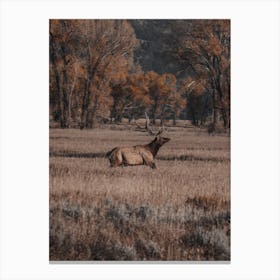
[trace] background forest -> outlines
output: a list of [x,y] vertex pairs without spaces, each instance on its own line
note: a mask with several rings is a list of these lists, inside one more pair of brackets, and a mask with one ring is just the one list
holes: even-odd
[[49,32],[50,38],[50,77],[49,81],[50,93],[50,112],[51,126],[66,128],[92,128],[97,126],[101,123],[121,123],[124,119],[130,122],[134,122],[143,117],[146,112],[154,125],[158,119],[162,124],[171,121],[174,126],[177,119],[190,120],[193,125],[202,127],[210,125],[214,130],[220,127],[227,130],[230,126],[230,20],[50,20]]

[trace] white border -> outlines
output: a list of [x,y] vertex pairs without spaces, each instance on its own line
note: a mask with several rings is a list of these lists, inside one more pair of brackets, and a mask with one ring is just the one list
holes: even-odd
[[[1,158],[1,216],[0,279],[146,279],[279,279],[279,164],[279,1],[128,1],[21,1],[1,1]],[[232,176],[231,184],[232,192],[232,259],[230,264],[213,264],[149,265],[79,264],[59,265],[49,264],[48,257],[48,18],[231,18],[232,36]]]

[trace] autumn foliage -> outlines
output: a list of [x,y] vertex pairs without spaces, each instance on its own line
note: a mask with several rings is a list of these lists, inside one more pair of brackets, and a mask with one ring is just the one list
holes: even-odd
[[177,73],[157,72],[153,70],[143,70],[141,65],[135,57],[136,50],[142,47],[143,42],[138,39],[130,21],[126,20],[50,20],[49,24],[50,54],[49,82],[50,94],[50,114],[53,120],[62,128],[72,127],[93,128],[99,123],[109,122],[119,123],[125,118],[130,122],[144,116],[146,111],[154,125],[157,119],[162,123],[170,119],[175,126],[177,119],[191,119],[194,125],[204,125],[210,117],[215,125],[221,120],[225,128],[230,127],[230,26],[228,20],[212,20],[168,21],[171,32],[171,37],[168,43],[168,54],[183,65],[184,76]]
[[213,123],[215,127],[221,118],[226,129],[230,127],[230,20],[194,20],[186,27],[185,23],[181,21],[174,21],[173,28],[177,33],[177,52],[178,56],[185,64],[189,69],[190,74],[183,83],[183,87],[188,97],[193,123],[197,124],[199,118],[202,125],[205,121],[205,118],[208,114],[209,108],[213,113]]

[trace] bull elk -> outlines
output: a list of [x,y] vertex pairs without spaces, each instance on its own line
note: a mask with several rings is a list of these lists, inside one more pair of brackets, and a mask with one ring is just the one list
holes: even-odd
[[[156,134],[154,140],[149,143],[145,145],[138,145],[130,147],[116,147],[107,153],[106,155],[109,159],[111,167],[123,166],[146,165],[154,169],[156,168],[154,160],[161,146],[170,141],[170,138],[162,137],[160,136],[163,131],[163,126],[160,131]],[[154,135],[154,132],[151,131],[148,126],[148,121],[147,119],[146,126],[149,133]]]

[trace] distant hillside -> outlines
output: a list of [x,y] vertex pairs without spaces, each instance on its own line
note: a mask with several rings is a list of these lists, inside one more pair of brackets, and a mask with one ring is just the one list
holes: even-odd
[[135,31],[137,37],[140,41],[141,46],[135,53],[135,59],[142,67],[143,71],[150,71],[152,70],[160,74],[165,73],[171,73],[177,76],[179,79],[181,75],[186,76],[186,74],[181,71],[186,68],[182,64],[174,55],[174,49],[171,48],[172,44],[174,45],[174,35],[176,38],[176,34],[172,33],[171,26],[172,20],[130,20],[130,22]]

